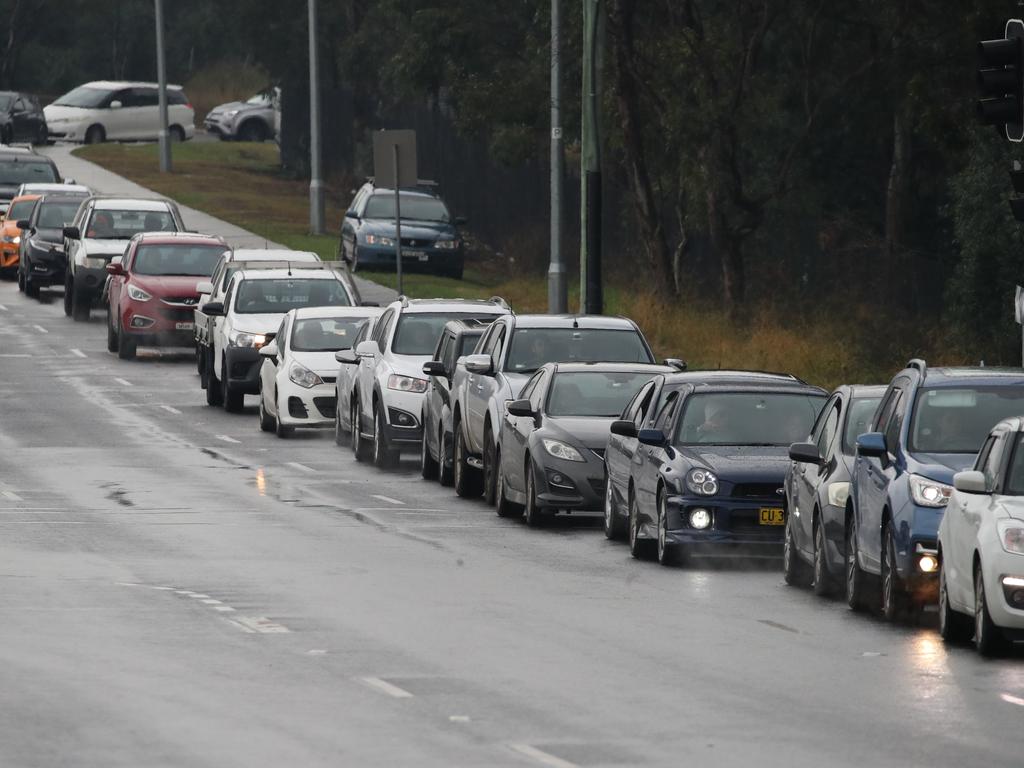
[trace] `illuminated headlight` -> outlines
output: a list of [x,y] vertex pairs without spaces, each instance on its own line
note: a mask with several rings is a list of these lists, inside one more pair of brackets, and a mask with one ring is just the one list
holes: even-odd
[[542,442],[547,453],[556,458],[574,462],[584,462],[585,460],[579,451],[574,447],[564,442],[553,439],[543,439]]
[[1019,522],[1015,520],[1001,520],[997,522],[997,527],[1000,544],[1007,553],[1024,554],[1024,526]]
[[324,382],[318,375],[296,362],[293,362],[289,369],[289,380],[303,388],[311,388]]
[[365,235],[365,244],[387,247],[393,246],[395,241],[391,238],[372,234]]
[[232,118],[239,114],[240,110],[236,109],[232,109],[234,110],[229,110],[223,113],[223,116],[227,118]]
[[435,249],[454,250],[459,247],[459,241],[456,239],[447,239],[445,240],[437,240],[434,245]]
[[920,557],[918,561],[918,566],[919,570],[925,573],[935,573],[938,569],[938,561],[935,555],[925,554]]
[[701,469],[691,469],[686,477],[686,486],[692,493],[703,496],[712,496],[718,493],[719,487],[717,476],[713,473],[707,470]]
[[147,301],[151,299],[151,295],[137,286],[129,284],[126,292],[131,299],[142,302]]
[[689,523],[692,528],[700,530],[707,529],[711,523],[711,514],[707,509],[701,508],[697,508],[690,511],[689,516]]
[[849,497],[850,489],[850,482],[836,482],[830,484],[827,491],[828,503],[833,506],[840,507],[845,507],[847,501]]
[[389,376],[387,385],[388,389],[413,393],[424,393],[427,389],[428,381],[424,379],[395,374]]
[[262,334],[255,334],[242,331],[231,331],[228,336],[229,345],[236,347],[249,348],[258,348],[264,345],[266,341],[266,336]]
[[918,475],[910,475],[909,481],[912,498],[916,504],[923,506],[937,508],[945,507],[953,490],[952,486],[925,478]]
[[104,269],[108,261],[101,257],[87,257],[82,258],[82,267],[94,269]]
[[16,244],[20,244],[20,235],[11,236],[9,235],[3,235],[3,241],[7,243]]

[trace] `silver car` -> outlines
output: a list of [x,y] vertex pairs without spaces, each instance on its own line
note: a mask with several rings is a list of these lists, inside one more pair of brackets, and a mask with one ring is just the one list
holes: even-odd
[[259,142],[275,138],[277,125],[279,125],[280,89],[275,87],[256,94],[243,102],[236,101],[223,104],[213,108],[204,119],[204,126],[207,132],[216,134],[223,140],[255,141]]

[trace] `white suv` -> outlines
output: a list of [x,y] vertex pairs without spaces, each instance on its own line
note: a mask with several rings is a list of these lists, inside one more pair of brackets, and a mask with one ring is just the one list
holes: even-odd
[[[157,140],[160,128],[157,84],[148,82],[96,81],[82,85],[63,95],[43,109],[50,139],[90,143],[98,143],[108,140]],[[167,85],[169,139],[182,142],[194,136],[194,111],[180,85]]]
[[498,296],[486,301],[449,299],[409,299],[401,297],[388,306],[377,322],[370,338],[358,344],[351,364],[358,366],[350,403],[351,437],[353,452],[359,461],[372,457],[375,465],[383,467],[395,464],[402,449],[419,450],[422,433],[420,416],[428,382],[421,368],[431,357],[446,323],[451,319],[470,318],[489,319],[511,313],[508,304]]

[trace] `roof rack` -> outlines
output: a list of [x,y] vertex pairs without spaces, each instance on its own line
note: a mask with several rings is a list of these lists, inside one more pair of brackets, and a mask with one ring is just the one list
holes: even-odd
[[231,265],[239,271],[249,269],[257,268],[262,270],[277,269],[300,270],[313,270],[317,271],[330,270],[336,270],[346,266],[344,262],[336,261],[324,261],[312,262],[281,259],[279,260],[240,260],[232,261]]
[[[414,187],[404,186],[399,189],[414,189],[418,187],[438,187],[439,185],[437,181],[426,179],[417,179],[415,186]],[[375,177],[373,176],[366,177],[367,182],[371,183],[376,187]]]
[[511,307],[506,300],[502,297],[496,295],[492,295],[487,301],[510,311],[511,311]]
[[399,295],[397,300],[400,302],[401,307],[406,308],[409,306],[409,298],[404,294]]
[[923,378],[927,374],[927,365],[925,359],[915,358],[907,362],[906,368],[918,370]]

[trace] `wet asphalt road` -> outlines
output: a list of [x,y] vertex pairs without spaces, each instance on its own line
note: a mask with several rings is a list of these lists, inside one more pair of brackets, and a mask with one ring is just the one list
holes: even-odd
[[985,662],[967,648],[946,649],[931,626],[891,627],[784,585],[776,568],[701,567],[667,568],[631,559],[623,545],[606,542],[595,519],[563,519],[541,531],[497,517],[491,509],[422,480],[411,456],[398,471],[383,472],[358,464],[323,431],[283,440],[259,431],[252,397],[244,416],[206,407],[189,354],[148,353],[127,363],[106,352],[102,313],[85,325],[65,319],[57,290],[31,302],[6,281],[0,285],[0,761],[2,766],[651,766],[1021,766],[1024,671],[1021,657]]

